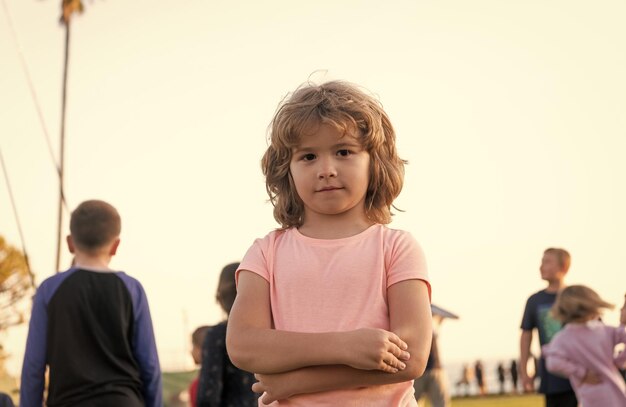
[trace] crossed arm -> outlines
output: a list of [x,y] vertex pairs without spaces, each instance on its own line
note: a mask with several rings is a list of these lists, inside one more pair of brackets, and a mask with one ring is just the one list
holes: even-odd
[[419,280],[408,280],[394,284],[388,290],[388,297],[390,320],[390,332],[379,329],[362,329],[344,332],[304,333],[281,331],[272,329],[270,304],[269,285],[262,277],[243,270],[239,276],[238,295],[229,318],[227,337],[227,347],[233,363],[244,370],[255,372],[259,381],[253,387],[253,391],[266,393],[262,401],[266,403],[300,394],[402,382],[411,380],[422,375],[426,363],[432,335],[431,314],[426,283]]

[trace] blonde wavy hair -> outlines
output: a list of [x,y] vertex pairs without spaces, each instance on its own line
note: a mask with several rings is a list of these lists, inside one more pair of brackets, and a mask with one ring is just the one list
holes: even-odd
[[283,229],[301,226],[304,220],[304,205],[297,193],[290,171],[290,165],[293,149],[299,145],[302,136],[321,124],[331,125],[344,134],[355,134],[370,157],[370,178],[365,200],[366,216],[373,222],[387,224],[391,222],[391,205],[402,189],[404,177],[404,166],[407,162],[397,155],[395,130],[378,100],[363,91],[353,84],[341,81],[332,81],[317,85],[306,83],[284,99],[279,106],[270,125],[268,138],[269,145],[262,159],[262,168],[266,183],[266,189],[274,209],[274,217]]
[[553,316],[564,324],[572,322],[585,322],[600,316],[602,309],[613,309],[614,305],[605,301],[592,289],[583,285],[573,285],[567,287],[560,291],[553,306],[551,311]]

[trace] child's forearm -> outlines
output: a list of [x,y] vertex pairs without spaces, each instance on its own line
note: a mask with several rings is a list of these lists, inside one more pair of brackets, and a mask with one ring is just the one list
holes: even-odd
[[362,387],[391,384],[409,381],[419,377],[414,369],[408,366],[412,363],[407,361],[407,368],[396,373],[388,373],[380,371],[355,369],[348,366],[317,366],[304,368],[289,372],[271,375],[257,375],[258,382],[254,384],[253,390],[258,393],[266,393],[262,400],[266,405],[277,400],[282,400],[298,395],[337,390],[354,389]]
[[307,366],[340,363],[341,356],[340,351],[343,347],[340,343],[340,335],[333,333],[324,333],[312,334],[281,331],[272,329],[235,327],[231,320],[228,329],[227,342],[228,350],[231,360],[237,367],[250,372],[271,374],[285,372]]
[[361,369],[378,369],[391,372],[404,368],[404,359],[409,359],[409,354],[399,347],[407,348],[397,335],[390,332],[378,329],[362,329],[348,332],[302,333],[259,328],[240,328],[229,326],[230,331],[228,344],[229,354],[233,363],[241,369],[257,373],[272,374],[292,371],[300,368],[312,366],[345,364]]

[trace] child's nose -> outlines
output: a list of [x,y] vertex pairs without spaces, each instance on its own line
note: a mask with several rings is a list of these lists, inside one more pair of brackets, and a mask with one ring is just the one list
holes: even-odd
[[335,165],[331,159],[319,159],[318,179],[323,179],[331,177],[336,177],[337,173]]

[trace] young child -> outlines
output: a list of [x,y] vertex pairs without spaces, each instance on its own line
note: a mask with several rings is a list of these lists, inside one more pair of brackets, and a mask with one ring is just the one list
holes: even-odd
[[613,305],[606,302],[592,289],[581,285],[572,285],[560,292],[552,309],[553,315],[565,325],[563,330],[556,334],[552,341],[543,347],[547,368],[550,372],[568,377],[580,401],[584,407],[626,406],[626,385],[620,376],[616,364],[620,362],[614,359],[614,350],[617,344],[626,343],[626,329],[623,325],[617,328],[604,325],[599,319],[602,309],[612,309]]
[[[191,355],[196,365],[200,366],[202,362],[202,346],[204,342],[207,330],[209,329],[209,326],[201,326],[196,328],[192,334],[191,337],[192,346]],[[199,375],[191,383],[188,390],[189,396],[189,403],[191,407],[196,407],[197,394],[199,381]]]
[[309,83],[295,91],[279,108],[271,124],[270,144],[261,162],[275,218],[282,227],[255,241],[244,257],[238,271],[238,294],[230,317],[227,335],[228,351],[234,363],[242,369],[257,373],[253,391],[264,394],[258,404],[263,405],[279,400],[281,406],[341,405],[396,406],[416,406],[411,382],[424,371],[432,335],[430,289],[424,256],[418,242],[407,232],[385,227],[391,220],[390,207],[402,188],[405,162],[398,157],[393,127],[378,101],[350,83],[335,81],[316,86]]
[[[550,310],[554,303],[558,292],[565,287],[565,278],[569,269],[571,261],[570,255],[566,250],[558,248],[549,248],[544,251],[540,268],[541,278],[549,284],[546,288],[530,296],[526,304],[521,325],[520,348],[520,361],[519,370],[524,392],[533,392],[535,378],[529,376],[527,366],[531,355],[530,352],[534,329],[538,330],[540,346],[547,344],[562,327],[561,323],[553,318],[550,314]],[[568,380],[558,376],[550,374],[545,368],[545,362],[542,354],[537,363],[535,373],[540,379],[539,393],[545,394],[546,407],[578,407],[576,396]]]
[[236,297],[237,293],[235,281],[235,273],[240,263],[232,263],[225,266],[221,272],[215,298],[226,314],[226,321],[207,329],[203,343],[201,359],[202,361],[197,394],[197,407],[227,407],[231,406],[244,407],[252,407],[257,405],[257,397],[250,387],[255,381],[253,374],[239,369],[233,365],[226,351],[226,330],[228,317]]
[[37,290],[34,299],[21,378],[20,407],[42,407],[45,370],[49,367],[49,385],[46,405],[54,406],[61,405],[124,406],[162,406],[162,389],[161,374],[149,308],[144,290],[137,280],[120,271],[114,271],[109,268],[109,262],[116,253],[120,241],[121,221],[117,210],[108,203],[96,200],[82,202],[72,213],[70,221],[70,234],[67,238],[68,250],[75,255],[74,265],[68,270],[46,279]]

